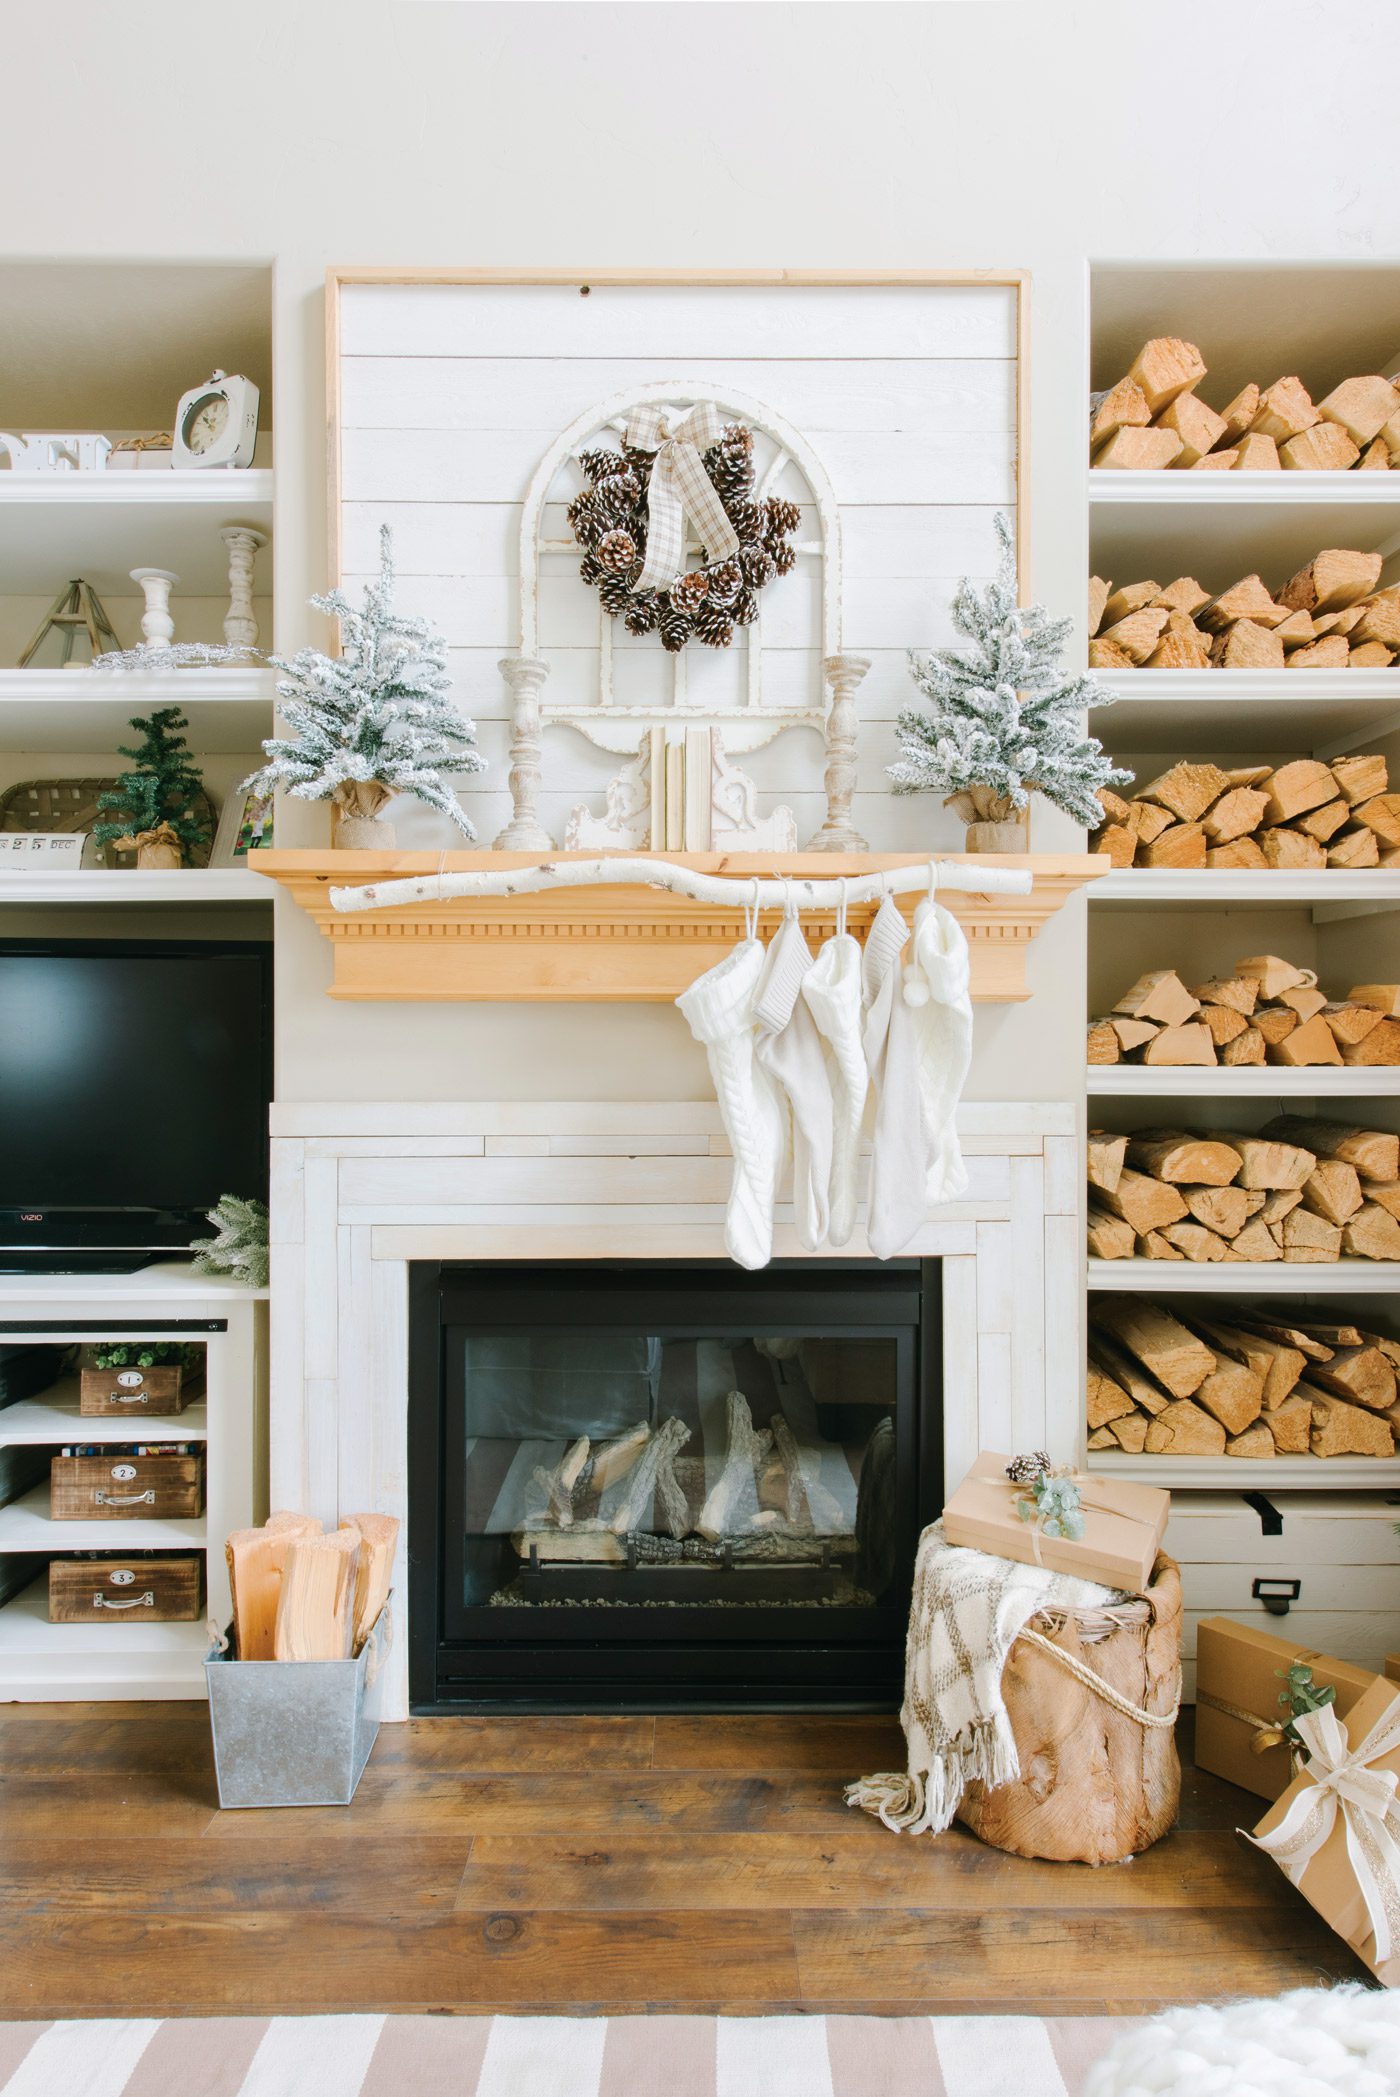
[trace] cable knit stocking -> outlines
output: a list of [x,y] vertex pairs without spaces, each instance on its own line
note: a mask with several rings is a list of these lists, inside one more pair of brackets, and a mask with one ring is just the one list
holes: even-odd
[[734,1169],[726,1220],[725,1244],[731,1258],[750,1271],[765,1266],[770,1259],[777,1188],[786,1150],[786,1115],[775,1084],[755,1056],[753,1005],[766,957],[761,942],[747,938],[675,1000],[696,1039],[705,1047],[721,1115],[733,1149]]
[[867,939],[863,962],[863,984],[866,1001],[863,1042],[873,1095],[872,1148],[867,1205],[867,1240],[876,1258],[885,1259],[898,1252],[923,1220],[924,1144],[917,1068],[909,1022],[912,1016],[901,995],[900,957],[909,935],[909,925],[891,898],[885,897]]
[[970,959],[966,937],[956,917],[931,898],[924,898],[916,911],[911,966],[906,972],[904,999],[913,1012],[918,1049],[921,1101],[927,1147],[928,1173],[925,1198],[927,1207],[960,1197],[967,1189],[967,1175],[956,1130],[956,1112],[971,1061],[973,1016],[970,993]]
[[786,915],[769,949],[767,965],[754,1004],[756,1053],[760,1064],[774,1081],[791,1116],[794,1214],[799,1240],[807,1251],[816,1251],[827,1238],[833,1143],[833,1098],[821,1037],[800,992],[816,964],[797,915]]
[[833,1115],[828,1241],[836,1249],[847,1244],[854,1228],[858,1201],[861,1134],[868,1092],[869,1076],[862,1044],[862,949],[855,937],[840,931],[822,946],[813,967],[802,983],[802,995],[824,1044]]

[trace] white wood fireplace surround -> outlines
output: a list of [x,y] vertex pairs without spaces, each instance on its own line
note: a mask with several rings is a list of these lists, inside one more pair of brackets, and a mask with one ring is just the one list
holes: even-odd
[[[273,1109],[271,1504],[309,1510],[329,1523],[357,1508],[407,1516],[407,1264],[415,1260],[723,1256],[723,1219],[730,1169],[717,1107],[711,1102],[277,1104]],[[939,1207],[908,1251],[943,1261],[945,1462],[950,1479],[964,1471],[980,1447],[1078,1452],[1082,1430],[1080,1173],[1074,1108],[1068,1103],[971,1103],[957,1117],[971,1176],[967,1199]],[[384,1690],[384,1717],[407,1717],[406,1568],[402,1552],[395,1582],[399,1624]],[[801,1256],[788,1209],[779,1209],[775,1254]],[[859,1231],[845,1253],[865,1253]]]

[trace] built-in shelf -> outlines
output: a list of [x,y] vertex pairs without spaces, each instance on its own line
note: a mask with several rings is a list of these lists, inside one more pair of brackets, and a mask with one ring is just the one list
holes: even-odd
[[1087,1265],[1090,1290],[1120,1290],[1153,1295],[1164,1293],[1222,1293],[1242,1297],[1258,1295],[1388,1295],[1400,1288],[1400,1262],[1344,1259],[1329,1263],[1246,1262],[1238,1261],[1201,1262],[1141,1259],[1108,1260],[1089,1258]]
[[176,1622],[102,1621],[58,1625],[48,1621],[47,1581],[43,1575],[0,1608],[0,1680],[6,1697],[43,1700],[186,1699],[202,1697],[205,1692],[204,1662],[211,1643],[203,1608],[196,1620]]
[[1132,868],[1113,870],[1089,889],[1089,904],[1100,907],[1147,907],[1176,910],[1204,906],[1215,908],[1308,907],[1314,922],[1323,923],[1400,908],[1400,870],[1285,870]]
[[[229,557],[218,531],[223,524],[243,523],[270,533],[273,513],[272,469],[202,470],[19,474],[0,471],[0,569],[7,594],[49,597],[69,578],[83,576],[100,594],[135,595],[128,571],[137,566],[167,567],[180,577],[176,592],[177,633],[179,596],[225,596]],[[270,567],[255,569],[255,595],[266,595]]]
[[1107,1477],[1154,1485],[1170,1491],[1227,1489],[1242,1491],[1385,1489],[1400,1486],[1400,1458],[1281,1456],[1270,1458],[1135,1456],[1103,1449],[1087,1453],[1086,1469]]
[[1175,1067],[1120,1064],[1088,1067],[1086,1075],[1086,1092],[1091,1096],[1173,1097],[1227,1102],[1234,1099],[1311,1098],[1323,1103],[1400,1095],[1400,1067],[1311,1067],[1255,1066]]
[[252,1287],[225,1276],[194,1273],[190,1260],[159,1260],[130,1273],[0,1273],[0,1314],[7,1326],[6,1339],[52,1339],[52,1332],[19,1332],[14,1327],[24,1311],[37,1306],[56,1323],[75,1304],[82,1306],[76,1315],[85,1318],[89,1304],[133,1305],[137,1316],[150,1321],[142,1324],[142,1336],[149,1339],[173,1338],[200,1339],[200,1335],[187,1332],[167,1332],[160,1319],[146,1310],[149,1303],[169,1304],[175,1317],[226,1316],[231,1306],[268,1300],[269,1289]]
[[108,673],[85,666],[66,669],[0,669],[0,751],[115,751],[120,743],[131,741],[130,717],[174,704],[184,709],[191,723],[185,738],[195,754],[255,753],[272,730],[276,674],[259,668],[189,669],[172,674]]
[[243,868],[139,870],[80,869],[70,872],[0,873],[0,904],[161,905],[267,904],[271,895],[267,883]]
[[[47,1480],[0,1510],[0,1552],[61,1552],[98,1549],[112,1551],[159,1548],[203,1548],[206,1540],[205,1518],[54,1520],[49,1515],[50,1489]],[[148,1437],[129,1430],[124,1440],[143,1440]]]
[[144,1441],[205,1440],[208,1434],[207,1408],[202,1402],[191,1405],[178,1415],[153,1415],[142,1412],[123,1417],[82,1415],[79,1408],[78,1379],[68,1378],[37,1398],[0,1409],[0,1445]]
[[1090,679],[1117,693],[1118,704],[1090,709],[1092,730],[1112,752],[1192,754],[1239,751],[1336,756],[1400,729],[1400,670],[1239,671],[1138,669],[1127,671],[1090,671]]
[[48,1621],[47,1578],[40,1578],[14,1596],[0,1611],[0,1653],[10,1658],[30,1654],[65,1654],[113,1652],[128,1655],[187,1654],[200,1664],[210,1649],[210,1636],[202,1613],[198,1619],[178,1622],[154,1622],[108,1616],[90,1622],[55,1624]]
[[1264,502],[1284,508],[1328,503],[1358,508],[1400,509],[1400,483],[1392,485],[1388,475],[1354,470],[1340,471],[1269,470],[1208,473],[1169,469],[1130,472],[1096,467],[1089,474],[1091,506],[1161,504],[1218,510]]
[[1161,585],[1188,574],[1210,591],[1220,591],[1250,572],[1260,572],[1267,586],[1277,589],[1324,547],[1355,547],[1390,552],[1400,543],[1400,475],[1376,472],[1333,474],[1286,472],[1256,474],[1118,473],[1089,471],[1090,571],[1120,586],[1154,577]]

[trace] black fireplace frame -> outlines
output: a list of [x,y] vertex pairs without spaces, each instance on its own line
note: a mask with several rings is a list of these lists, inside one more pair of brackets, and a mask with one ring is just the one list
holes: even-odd
[[[939,1261],[775,1260],[760,1279],[746,1276],[728,1260],[653,1261],[610,1259],[586,1262],[414,1262],[409,1273],[408,1450],[409,1691],[414,1715],[500,1711],[731,1710],[888,1710],[900,1703],[904,1631],[915,1542],[942,1501],[942,1293]],[[622,1327],[607,1315],[610,1292],[645,1275],[648,1331],[693,1331],[698,1303],[707,1305],[716,1330],[735,1327],[774,1337],[810,1334],[812,1287],[842,1308],[821,1330],[899,1337],[907,1372],[896,1415],[903,1490],[897,1544],[900,1578],[877,1606],[835,1610],[686,1608],[686,1636],[662,1635],[659,1612],[598,1602],[560,1611],[548,1643],[540,1637],[544,1611],[521,1610],[519,1636],[505,1634],[506,1611],[491,1611],[496,1628],[473,1635],[467,1620],[488,1615],[449,1600],[454,1466],[448,1460],[449,1413],[446,1337],[450,1329],[479,1320],[483,1297],[490,1299],[494,1329],[539,1329],[554,1302],[568,1306],[567,1331]],[[761,1279],[762,1316],[755,1316],[754,1280]]]

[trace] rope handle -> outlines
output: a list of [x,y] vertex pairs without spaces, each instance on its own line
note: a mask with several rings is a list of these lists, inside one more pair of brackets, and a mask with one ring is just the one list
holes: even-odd
[[1155,1714],[1147,1711],[1120,1693],[1090,1668],[1040,1633],[1026,1627],[1017,1636],[1051,1656],[1087,1688],[1096,1694],[1112,1708],[1146,1728],[1164,1730],[1174,1727],[1181,1709],[1179,1692],[1170,1714]]

